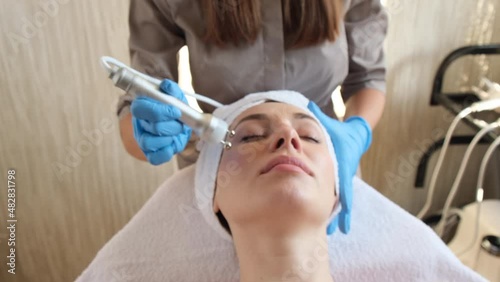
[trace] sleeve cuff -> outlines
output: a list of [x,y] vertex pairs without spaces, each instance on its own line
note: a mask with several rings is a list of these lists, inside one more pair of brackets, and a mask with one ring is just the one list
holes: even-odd
[[119,97],[119,99],[117,105],[117,115],[120,120],[124,117],[130,113],[130,107],[133,100],[133,96],[127,93]]

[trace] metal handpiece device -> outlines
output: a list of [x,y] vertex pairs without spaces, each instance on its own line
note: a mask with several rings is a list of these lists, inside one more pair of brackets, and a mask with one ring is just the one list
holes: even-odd
[[[214,143],[222,143],[226,148],[232,145],[225,140],[231,132],[228,131],[228,126],[226,122],[213,116],[214,115],[199,112],[183,102],[171,96],[162,93],[159,89],[160,81],[148,76],[121,64],[116,63],[113,58],[103,57],[103,64],[109,73],[109,77],[117,87],[135,96],[146,96],[166,104],[174,106],[182,112],[180,119],[182,122],[191,127],[194,132],[203,140]],[[110,60],[115,66],[111,67],[107,64]]]

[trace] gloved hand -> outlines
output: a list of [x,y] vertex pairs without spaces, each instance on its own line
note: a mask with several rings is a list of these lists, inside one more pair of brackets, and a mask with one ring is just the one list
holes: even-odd
[[326,129],[331,138],[338,163],[339,177],[339,187],[341,210],[339,214],[329,225],[327,229],[327,235],[332,234],[338,225],[343,233],[346,234],[350,231],[350,216],[352,208],[353,191],[352,182],[354,176],[358,168],[361,157],[371,144],[372,135],[372,131],[366,120],[358,116],[349,117],[346,121],[341,122],[331,118],[322,112],[321,110],[314,102],[310,101],[307,108],[314,113],[314,114]]
[[[134,137],[139,146],[146,156],[149,162],[154,165],[158,165],[170,161],[173,156],[179,152],[183,151],[191,135],[191,128],[177,120],[181,117],[181,111],[177,108],[157,101],[151,98],[145,97],[138,97],[132,101],[131,107],[132,119],[134,131]],[[178,99],[187,104],[187,101],[182,91],[175,82],[166,79],[161,82],[160,87],[161,91]]]

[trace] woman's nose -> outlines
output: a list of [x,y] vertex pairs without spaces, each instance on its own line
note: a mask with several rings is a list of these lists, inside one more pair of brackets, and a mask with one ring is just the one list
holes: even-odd
[[301,146],[302,146],[300,138],[298,134],[294,128],[289,127],[285,127],[285,128],[280,129],[275,138],[272,144],[272,147],[273,151],[284,149],[292,150],[301,152],[302,148]]

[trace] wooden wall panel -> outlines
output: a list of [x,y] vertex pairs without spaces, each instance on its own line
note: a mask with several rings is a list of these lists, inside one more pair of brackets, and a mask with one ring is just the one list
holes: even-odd
[[[77,1],[65,0],[21,1],[7,0],[0,3],[0,27],[2,34],[0,49],[0,104],[4,107],[0,114],[0,167],[2,183],[6,182],[8,168],[16,169],[17,183],[16,276],[6,273],[7,246],[6,241],[6,186],[2,184],[0,196],[0,237],[0,281],[72,281],[85,268],[105,242],[111,238],[135,213],[158,187],[173,172],[170,164],[156,167],[135,160],[126,153],[121,144],[115,112],[116,99],[120,93],[111,83],[99,65],[99,56],[111,55],[128,63],[127,30],[128,1],[117,0],[105,1]],[[52,3],[51,8],[44,3]]]

